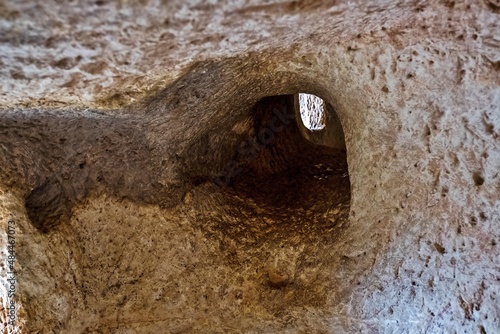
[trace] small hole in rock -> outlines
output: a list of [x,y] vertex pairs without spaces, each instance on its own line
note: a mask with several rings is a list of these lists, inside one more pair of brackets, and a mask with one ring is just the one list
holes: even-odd
[[437,251],[441,254],[444,254],[446,251],[444,247],[442,245],[438,243],[434,243],[434,246]]
[[474,172],[472,176],[475,184],[476,186],[480,186],[484,184],[485,180],[481,173],[479,172]]
[[325,104],[324,100],[312,94],[302,93],[298,94],[299,98],[299,104],[300,114],[302,122],[307,129],[314,131],[322,130],[325,126]]
[[477,218],[475,216],[471,216],[470,219],[470,223],[472,226],[476,226],[477,224]]

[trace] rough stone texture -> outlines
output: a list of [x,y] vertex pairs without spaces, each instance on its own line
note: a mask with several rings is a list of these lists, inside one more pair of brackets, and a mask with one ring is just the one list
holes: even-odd
[[[0,2],[0,218],[2,259],[0,320],[6,333],[208,333],[243,332],[338,333],[346,332],[381,333],[494,333],[500,331],[500,175],[500,7],[497,1],[428,1],[320,2],[303,0],[290,2],[240,1],[90,2]],[[317,94],[332,106],[343,126],[347,153],[305,141],[296,123],[292,95],[301,92]],[[9,219],[16,222],[16,325],[7,327],[7,227]]]

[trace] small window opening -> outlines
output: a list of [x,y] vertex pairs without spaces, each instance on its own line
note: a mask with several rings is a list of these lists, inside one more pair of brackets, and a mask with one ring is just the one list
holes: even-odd
[[318,131],[324,129],[325,125],[325,104],[324,100],[312,94],[300,93],[299,96],[299,106],[301,119],[303,123],[306,128],[312,131]]
[[346,150],[343,128],[338,116],[332,105],[323,99],[315,95],[306,93],[300,93],[295,95],[295,109],[297,120],[300,116],[301,121],[298,125],[302,136],[311,142],[320,145],[342,150]]

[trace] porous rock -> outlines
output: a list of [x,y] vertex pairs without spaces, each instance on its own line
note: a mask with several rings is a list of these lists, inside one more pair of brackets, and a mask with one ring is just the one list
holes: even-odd
[[[0,7],[0,217],[1,297],[0,322],[4,333],[352,333],[430,333],[447,332],[494,333],[500,331],[500,141],[500,21],[496,1],[215,1],[73,1],[69,4],[52,1],[0,1]],[[326,101],[344,128],[345,150],[315,144],[303,137],[293,102],[298,92],[313,93]],[[15,298],[8,297],[12,287],[9,259],[9,234],[15,236]],[[10,301],[15,309],[15,322],[9,325]]]

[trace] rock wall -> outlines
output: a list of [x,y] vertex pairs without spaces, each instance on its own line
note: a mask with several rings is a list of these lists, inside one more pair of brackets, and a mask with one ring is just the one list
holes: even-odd
[[[217,2],[143,1],[132,4],[125,1],[72,1],[70,6],[53,1],[0,2],[0,213],[1,301],[0,322],[5,333],[249,333],[272,332],[308,333],[465,332],[494,333],[500,331],[500,246],[500,37],[499,4],[494,1],[426,1],[322,2],[305,0],[288,2],[232,1]],[[344,129],[346,151],[316,145],[304,138],[296,119],[293,96],[301,91],[316,94],[332,106]]]

